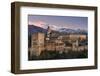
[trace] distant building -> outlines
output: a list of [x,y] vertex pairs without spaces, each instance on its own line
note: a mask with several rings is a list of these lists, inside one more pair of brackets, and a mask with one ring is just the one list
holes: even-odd
[[50,51],[63,51],[64,49],[64,42],[62,42],[61,37],[54,33],[48,25],[47,33],[45,37],[46,37],[45,40],[45,50]]
[[80,39],[82,39],[80,40],[85,39],[86,39],[86,35],[80,34],[70,34],[69,37],[71,40],[77,39],[75,40]]
[[65,34],[67,35],[63,35],[62,38],[64,41],[71,40],[75,40],[79,39],[84,40],[87,38],[87,35],[83,34]]
[[58,51],[60,53],[64,52],[68,52],[70,50],[74,51],[78,51],[82,50],[87,49],[87,46],[83,46],[79,47],[79,43],[81,43],[79,41],[88,39],[87,38],[87,36],[82,34],[72,34],[60,35],[59,33],[52,30],[51,29],[48,25],[47,33],[46,31],[46,33],[42,33],[38,32],[39,33],[34,33],[31,37],[31,41],[30,56],[36,55],[34,56],[39,56],[42,52],[43,51]]

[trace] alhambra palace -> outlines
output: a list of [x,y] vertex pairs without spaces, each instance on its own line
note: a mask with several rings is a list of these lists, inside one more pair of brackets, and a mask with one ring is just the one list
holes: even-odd
[[38,56],[42,53],[41,52],[45,51],[43,50],[50,51],[58,51],[60,53],[65,52],[66,54],[69,50],[72,51],[80,51],[87,50],[88,49],[87,45],[84,45],[80,46],[80,41],[86,41],[87,40],[87,36],[84,34],[68,34],[60,35],[57,33],[53,32],[51,28],[48,26],[46,34],[41,32],[36,33],[32,34],[31,39],[31,46],[32,47],[28,48],[30,53],[30,56],[34,56],[32,55]]

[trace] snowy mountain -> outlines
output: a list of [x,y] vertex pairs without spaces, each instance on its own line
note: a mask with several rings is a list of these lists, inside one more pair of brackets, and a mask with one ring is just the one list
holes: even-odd
[[77,33],[84,34],[88,32],[86,30],[76,29],[64,28],[62,28],[57,31],[64,33],[62,32],[69,33]]
[[[68,34],[73,33],[83,34],[87,34],[87,31],[86,30],[76,29],[64,28],[65,27],[61,28],[62,27],[58,28],[60,27],[51,26],[49,27],[53,30],[52,31],[60,32],[58,33],[64,33]],[[40,32],[45,33],[47,32],[47,26],[45,24],[44,27],[40,27],[33,25],[28,25],[28,34],[30,35],[34,33]]]

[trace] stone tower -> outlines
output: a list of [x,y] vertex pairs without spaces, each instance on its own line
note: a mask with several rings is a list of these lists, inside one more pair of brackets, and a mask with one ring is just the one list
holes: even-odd
[[44,33],[38,33],[40,32],[33,34],[31,38],[31,54],[30,52],[31,56],[34,55],[39,56],[44,49],[44,35],[45,37]]
[[50,27],[51,26],[48,26],[46,36],[46,40],[50,40],[51,35],[52,31]]

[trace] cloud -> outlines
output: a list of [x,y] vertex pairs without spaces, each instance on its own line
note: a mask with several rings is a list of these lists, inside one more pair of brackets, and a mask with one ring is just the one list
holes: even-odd
[[43,21],[33,21],[32,23],[30,20],[28,24],[31,25],[33,25],[44,28],[45,29],[47,29],[48,26],[50,26],[50,28],[54,30],[59,28],[59,27],[55,25],[49,24]]
[[28,24],[30,25],[34,25],[40,27],[44,27],[44,26],[46,23],[42,21],[33,21],[32,23],[30,20]]
[[28,23],[29,25],[33,25],[44,28],[44,29],[48,29],[47,28],[49,25],[51,29],[54,30],[58,30],[62,28],[63,28],[76,29],[74,30],[79,29],[82,28],[78,25],[76,25],[74,24],[75,25],[71,24],[61,25],[60,26],[52,24],[53,23],[49,24],[51,23],[47,23],[43,21],[37,20],[39,21],[29,21]]

